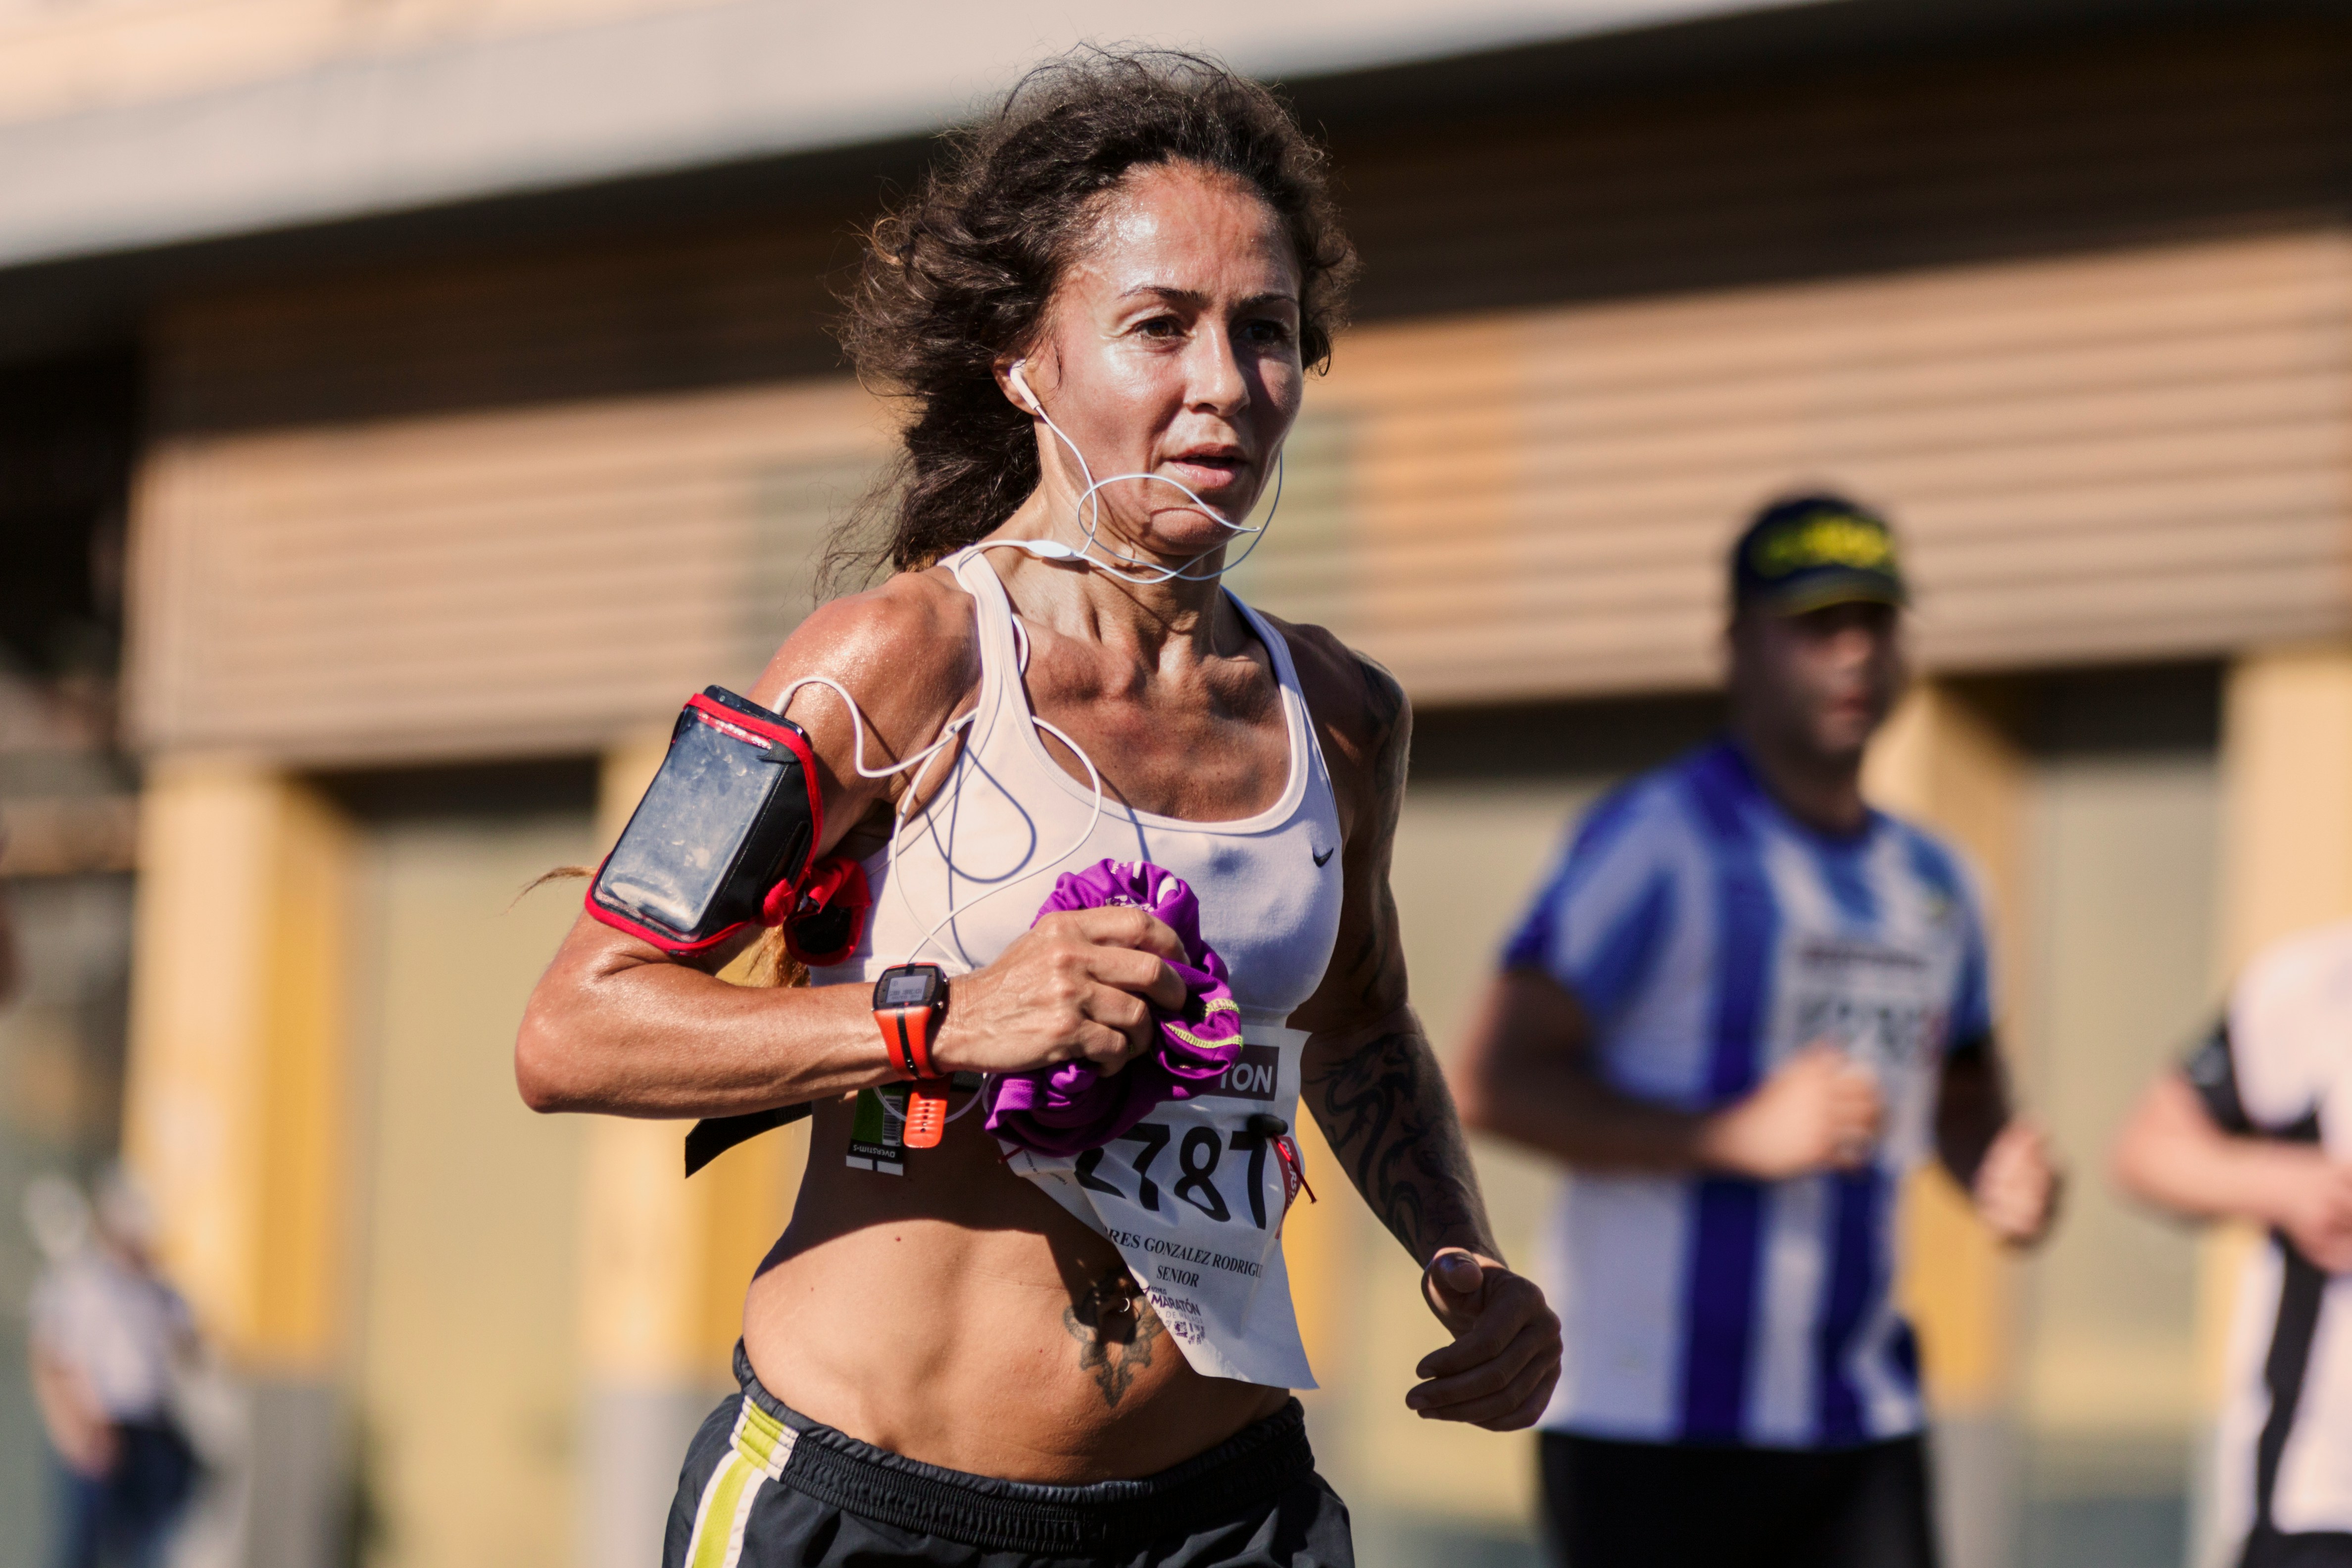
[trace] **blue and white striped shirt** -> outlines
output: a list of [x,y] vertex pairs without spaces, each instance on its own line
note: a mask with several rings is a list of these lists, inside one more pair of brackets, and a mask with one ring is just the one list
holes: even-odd
[[1596,1070],[1625,1095],[1696,1111],[1738,1100],[1810,1041],[1830,1039],[1878,1076],[1888,1123],[1874,1162],[1861,1169],[1767,1184],[1731,1178],[1571,1173],[1549,1231],[1542,1276],[1567,1332],[1566,1367],[1543,1427],[1608,1438],[1822,1448],[1902,1436],[1922,1426],[1916,1340],[1892,1301],[1897,1194],[1906,1171],[1927,1155],[1943,1051],[1990,1030],[1986,949],[1977,895],[1956,854],[1918,828],[1877,813],[1852,837],[1825,835],[1799,823],[1770,799],[1735,745],[1718,741],[1613,792],[1591,811],[1505,953],[1507,967],[1542,969],[1579,996],[1592,1023]]

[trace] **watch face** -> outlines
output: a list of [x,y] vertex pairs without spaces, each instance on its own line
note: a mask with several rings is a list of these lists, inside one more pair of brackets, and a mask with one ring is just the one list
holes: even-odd
[[928,1002],[937,977],[934,971],[923,970],[910,973],[896,973],[886,975],[881,983],[879,1006],[889,1007],[920,1005]]

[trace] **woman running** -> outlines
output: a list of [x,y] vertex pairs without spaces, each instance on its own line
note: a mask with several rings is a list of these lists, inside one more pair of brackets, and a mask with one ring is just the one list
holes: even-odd
[[[734,1395],[708,1420],[689,1452],[667,1540],[667,1563],[1349,1563],[1347,1510],[1315,1472],[1293,1386],[1309,1386],[1276,1239],[1297,1163],[1289,1121],[1303,1099],[1362,1196],[1424,1268],[1424,1297],[1454,1342],[1425,1357],[1406,1403],[1424,1416],[1512,1430],[1538,1418],[1558,1373],[1560,1334],[1538,1289],[1500,1262],[1451,1100],[1412,1009],[1387,873],[1409,752],[1410,714],[1394,680],[1323,630],[1275,622],[1220,586],[1299,408],[1305,372],[1324,366],[1354,260],[1325,191],[1321,156],[1265,90],[1191,57],[1087,52],[1034,71],[873,235],[845,337],[862,378],[908,402],[884,584],[821,606],[788,638],[750,696],[805,729],[822,798],[820,853],[858,860],[874,901],[863,935],[804,988],[742,989],[714,978],[740,942],[681,956],[583,915],[537,988],[517,1041],[518,1080],[533,1108],[661,1118],[720,1117],[814,1103],[811,1153],[793,1217],[750,1287]],[[1160,1047],[1206,945],[1223,960],[1245,1044],[1208,1092],[1162,1104],[1105,1147],[1063,1152],[999,1142],[963,1090],[936,1146],[923,1147],[905,1083],[1086,1065],[1110,1075]],[[1198,898],[1196,941],[1129,899],[1039,915],[1061,877],[1108,862],[1130,879],[1159,867]]]

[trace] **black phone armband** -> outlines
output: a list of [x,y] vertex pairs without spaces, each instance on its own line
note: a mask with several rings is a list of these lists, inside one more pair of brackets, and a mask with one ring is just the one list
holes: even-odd
[[814,754],[804,732],[790,720],[716,685],[689,700],[678,716],[663,764],[587,891],[586,909],[594,918],[676,956],[709,950],[751,923],[781,924],[795,916],[822,832],[823,806]]

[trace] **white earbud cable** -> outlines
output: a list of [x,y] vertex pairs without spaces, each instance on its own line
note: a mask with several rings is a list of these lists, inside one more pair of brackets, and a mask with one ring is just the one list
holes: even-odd
[[[859,706],[839,681],[822,676],[804,676],[792,682],[779,699],[776,712],[783,713],[800,689],[815,684],[830,689],[842,700],[853,723],[853,767],[859,775],[871,779],[887,778],[911,768],[916,770],[897,809],[887,850],[885,880],[895,885],[911,923],[921,921],[904,880],[896,875],[900,845],[931,761],[946,751],[978,717],[978,709],[950,721],[935,742],[895,765],[870,769],[864,759],[865,733]],[[1064,731],[1033,712],[1026,714],[1033,726],[1062,742],[1086,767],[1092,793],[1090,814],[1085,826],[1069,846],[1042,868],[1007,878],[961,905],[953,898],[953,880],[958,875],[950,848],[942,843],[940,853],[950,876],[950,910],[927,929],[903,961],[911,964],[926,947],[934,947],[953,963],[965,961],[938,939],[940,933],[976,905],[1020,882],[1053,871],[1084,848],[1099,823],[1107,795],[1097,766],[1088,753]],[[928,826],[931,809],[926,805],[922,814]]]
[[[1279,508],[1286,467],[1284,452],[1276,448],[1276,487],[1264,521],[1255,525],[1232,521],[1183,483],[1148,470],[1096,479],[1082,450],[1049,415],[1016,364],[1010,376],[1028,400],[1030,408],[1071,453],[1087,484],[1075,504],[1074,516],[1085,541],[1072,554],[1112,576],[1142,586],[1171,581],[1213,581],[1239,566],[1256,547]],[[1101,508],[1100,491],[1108,485],[1130,481],[1155,481],[1177,489],[1209,518],[1230,533],[1253,535],[1240,554],[1213,572],[1196,574],[1189,569],[1222,545],[1214,545],[1175,567],[1166,566],[1108,542],[1100,537]],[[994,542],[1023,549],[1036,542]],[[1087,552],[1098,550],[1106,559],[1095,560]]]

